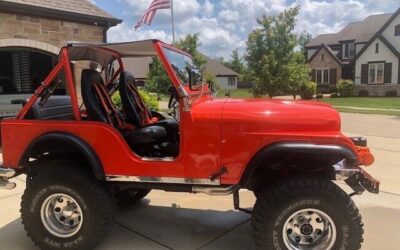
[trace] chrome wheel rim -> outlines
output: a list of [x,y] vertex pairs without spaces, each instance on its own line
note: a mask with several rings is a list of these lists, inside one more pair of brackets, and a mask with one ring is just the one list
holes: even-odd
[[42,204],[40,212],[41,219],[42,223],[46,230],[56,237],[65,238],[71,237],[78,233],[82,226],[83,220],[83,215],[82,210],[80,206],[76,200],[70,196],[62,193],[56,193],[46,198]]
[[283,241],[287,248],[293,250],[322,249],[328,250],[332,248],[336,240],[336,228],[334,223],[330,216],[320,210],[308,208],[310,209],[304,209],[297,211],[288,217],[283,227]]

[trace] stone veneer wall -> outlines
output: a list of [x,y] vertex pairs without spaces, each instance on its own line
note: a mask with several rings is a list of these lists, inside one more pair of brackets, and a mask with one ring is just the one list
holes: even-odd
[[63,46],[68,41],[93,42],[103,42],[103,33],[104,27],[92,25],[42,18],[23,15],[19,15],[4,13],[0,13],[0,39],[29,39],[27,40],[51,44],[59,48]]

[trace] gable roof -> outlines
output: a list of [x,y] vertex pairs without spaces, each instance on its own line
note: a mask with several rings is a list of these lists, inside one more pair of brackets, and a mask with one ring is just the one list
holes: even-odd
[[324,44],[321,44],[321,45],[317,51],[312,55],[308,61],[309,62],[311,62],[319,52],[323,49],[325,49],[331,57],[335,59],[336,62],[340,65],[343,63],[340,61],[332,50],[331,48]]
[[389,20],[393,13],[389,14],[383,14],[373,15],[369,16],[362,21],[350,23],[337,33],[320,35],[311,40],[306,46],[307,47],[319,46],[323,43],[327,45],[340,44],[340,41],[353,40],[357,43],[367,43],[376,32]]
[[206,71],[216,76],[239,76],[239,74],[231,69],[222,64],[215,60],[203,55],[205,57],[206,61],[205,66],[204,66]]
[[0,11],[3,10],[7,11],[48,17],[56,19],[64,19],[77,21],[90,22],[101,24],[105,26],[114,26],[117,24],[122,22],[122,20],[116,18],[111,15],[90,2],[86,0],[0,0]]
[[396,56],[400,58],[400,54],[382,35],[382,33],[389,25],[400,13],[400,7],[395,13],[391,15],[391,16],[380,28],[370,39],[366,45],[358,52],[352,60],[353,63],[359,58],[361,54],[363,54],[366,49],[374,42],[376,38],[380,39]]

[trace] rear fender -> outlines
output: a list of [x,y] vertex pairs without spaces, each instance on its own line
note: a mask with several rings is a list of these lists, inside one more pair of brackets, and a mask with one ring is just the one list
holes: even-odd
[[19,162],[19,166],[25,166],[28,162],[30,157],[40,145],[44,145],[47,143],[51,143],[54,145],[56,142],[71,146],[85,157],[90,166],[93,173],[98,180],[105,180],[105,174],[100,160],[95,152],[89,144],[80,138],[74,135],[68,133],[62,132],[51,132],[40,136],[31,142],[31,143],[25,150]]

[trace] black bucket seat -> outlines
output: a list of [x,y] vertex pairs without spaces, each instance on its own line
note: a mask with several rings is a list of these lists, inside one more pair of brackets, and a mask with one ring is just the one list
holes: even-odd
[[156,144],[161,143],[165,140],[167,133],[166,129],[162,126],[152,125],[144,127],[142,126],[136,126],[132,129],[128,129],[123,125],[124,121],[121,115],[109,96],[100,73],[92,69],[83,69],[81,76],[81,90],[83,102],[87,111],[88,119],[92,121],[98,121],[110,124],[116,128],[121,132],[132,149],[140,154],[148,155],[148,154]]

